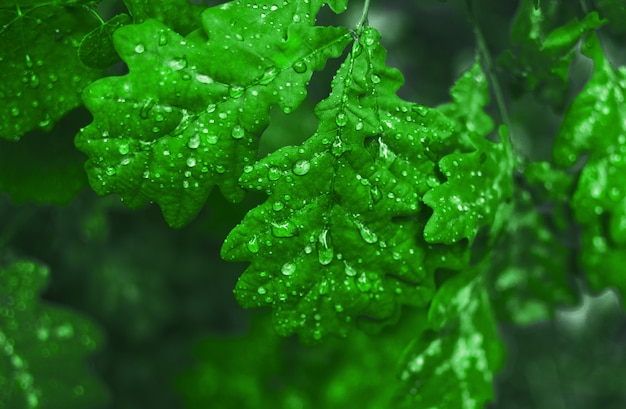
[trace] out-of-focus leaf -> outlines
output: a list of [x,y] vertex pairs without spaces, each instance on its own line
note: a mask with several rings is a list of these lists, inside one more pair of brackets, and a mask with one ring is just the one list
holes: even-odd
[[103,69],[108,67],[116,62],[121,61],[113,45],[112,35],[114,31],[121,27],[130,23],[130,17],[126,14],[120,14],[115,16],[100,26],[95,28],[82,39],[78,51],[79,56],[83,64],[92,68]]

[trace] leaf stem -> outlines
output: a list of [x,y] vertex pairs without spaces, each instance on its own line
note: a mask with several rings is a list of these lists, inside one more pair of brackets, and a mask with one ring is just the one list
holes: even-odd
[[357,25],[356,29],[357,33],[361,27],[368,25],[368,17],[370,4],[370,0],[365,0],[363,11],[362,15]]

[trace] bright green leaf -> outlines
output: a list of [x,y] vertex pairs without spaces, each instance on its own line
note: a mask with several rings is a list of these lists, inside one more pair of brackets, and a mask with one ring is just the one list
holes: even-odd
[[78,41],[98,24],[89,11],[81,7],[62,7],[45,5],[31,8],[0,9],[0,70],[3,80],[0,85],[0,138],[17,140],[27,131],[37,129],[50,130],[55,122],[72,109],[80,105],[80,90],[100,75],[98,71],[84,66],[77,55]]
[[100,334],[90,322],[75,313],[60,308],[47,305],[38,300],[38,294],[46,283],[49,272],[47,268],[31,262],[19,261],[8,266],[0,267],[0,402],[5,408],[18,409],[37,408],[71,408],[82,409],[100,406],[106,399],[105,389],[85,366],[85,356],[95,350],[100,341]]
[[113,17],[103,24],[93,30],[82,39],[78,51],[79,56],[82,62],[87,66],[94,68],[104,69],[119,61],[119,57],[114,48],[112,38],[113,32],[119,28],[130,23],[130,17],[126,14],[120,14]]
[[322,69],[329,58],[338,56],[351,37],[345,28],[311,27],[306,21],[315,9],[296,1],[266,13],[246,3],[233,2],[206,10],[203,16],[205,32],[196,31],[185,39],[155,20],[119,28],[113,36],[117,51],[129,67],[130,73],[124,76],[105,78],[90,85],[84,92],[85,103],[94,115],[94,121],[76,137],[76,146],[90,157],[86,166],[92,187],[98,194],[119,193],[130,208],[137,208],[153,200],[160,205],[169,224],[178,228],[192,219],[204,204],[213,186],[217,184],[228,199],[235,202],[244,196],[237,180],[244,167],[254,160],[260,135],[268,125],[270,106],[277,104],[286,112],[294,110],[305,98],[307,84],[314,70]]
[[431,185],[440,183],[435,174],[435,166],[429,146],[449,136],[450,122],[437,111],[400,100],[396,93],[403,81],[401,74],[384,63],[386,53],[379,43],[379,34],[367,27],[333,80],[331,96],[317,105],[315,111],[320,121],[317,132],[302,145],[280,149],[245,170],[240,182],[247,188],[266,191],[269,196],[267,201],[247,214],[242,223],[231,232],[223,245],[222,254],[225,259],[252,261],[236,286],[236,296],[244,307],[271,305],[274,310],[274,325],[279,334],[286,335],[297,332],[307,341],[317,340],[328,334],[346,335],[358,316],[381,322],[396,318],[401,304],[422,305],[429,300],[432,290],[432,274],[437,267],[460,268],[466,255],[463,245],[449,247],[426,244],[421,238],[423,221],[430,213],[419,200]]
[[504,201],[510,198],[512,191],[512,170],[514,165],[505,128],[501,129],[501,142],[496,144],[486,139],[487,134],[493,129],[493,120],[482,111],[488,100],[487,82],[478,62],[462,76],[451,91],[454,102],[438,109],[455,121],[455,137],[464,152],[451,153],[440,160],[439,168],[448,181],[433,187],[424,195],[423,202],[433,208],[434,212],[424,229],[424,237],[430,242],[453,243],[466,237],[471,243],[481,226],[492,226]]

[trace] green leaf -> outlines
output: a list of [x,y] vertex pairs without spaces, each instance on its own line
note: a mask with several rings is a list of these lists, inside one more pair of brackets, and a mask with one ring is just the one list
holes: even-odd
[[231,201],[240,200],[244,194],[237,181],[244,167],[254,160],[260,135],[268,125],[270,106],[277,104],[286,112],[294,110],[306,97],[306,86],[314,70],[322,69],[329,58],[338,56],[351,38],[345,28],[312,27],[305,21],[315,15],[311,5],[295,2],[265,12],[245,3],[233,2],[223,6],[207,9],[203,16],[204,31],[196,31],[186,39],[154,20],[119,28],[114,35],[114,43],[119,54],[128,65],[130,73],[124,76],[104,78],[90,85],[84,92],[85,103],[94,116],[94,122],[77,135],[76,146],[90,157],[86,166],[91,186],[98,194],[119,193],[130,208],[137,208],[153,200],[161,206],[165,218],[170,225],[179,227],[190,221],[202,207],[213,186],[219,185],[223,194]]
[[49,130],[61,117],[74,108],[80,105],[80,90],[100,75],[99,71],[83,66],[77,54],[78,41],[97,24],[90,12],[81,7],[61,7],[54,5],[43,5],[38,7],[21,9],[17,6],[10,9],[0,9],[0,69],[4,79],[0,85],[0,138],[16,140],[29,130],[40,129]]
[[572,166],[584,152],[588,154],[587,162],[581,173],[572,202],[576,220],[583,225],[583,245],[581,259],[594,289],[600,290],[607,286],[616,286],[624,292],[623,267],[619,261],[626,247],[626,194],[623,175],[626,171],[626,108],[624,104],[626,89],[626,68],[614,69],[605,55],[596,36],[590,36],[584,44],[583,53],[594,61],[594,71],[588,83],[576,97],[567,111],[553,148],[554,162],[563,166]]
[[119,57],[114,48],[112,37],[113,32],[119,28],[130,23],[130,17],[126,14],[120,14],[113,17],[103,24],[93,30],[82,39],[78,51],[79,56],[84,65],[89,67],[103,69],[119,61]]
[[95,350],[102,336],[90,322],[74,313],[60,308],[47,305],[39,301],[37,296],[47,280],[49,273],[48,269],[32,262],[18,261],[8,266],[0,267],[0,352],[0,402],[7,408],[72,408],[81,409],[100,406],[106,399],[105,390],[85,366],[85,355]]
[[132,16],[134,23],[141,23],[149,19],[154,19],[159,21],[170,28],[178,34],[185,36],[197,28],[200,24],[200,18],[201,14],[206,8],[205,6],[193,3],[188,0],[123,0]]
[[247,168],[240,182],[249,189],[268,192],[268,200],[248,213],[241,224],[230,233],[222,249],[224,259],[252,261],[240,279],[235,290],[238,301],[246,308],[268,305],[273,306],[275,330],[283,336],[296,332],[307,342],[318,340],[329,334],[346,335],[358,317],[384,324],[396,319],[401,304],[423,306],[431,297],[433,271],[439,267],[460,268],[468,259],[463,244],[450,247],[426,244],[422,238],[422,226],[430,211],[419,201],[430,185],[439,183],[429,146],[450,135],[450,122],[437,111],[400,100],[396,93],[403,81],[401,73],[384,65],[385,52],[374,29],[366,28],[332,81],[332,94],[315,108],[320,123],[317,132],[302,145],[280,149]]
[[501,367],[503,360],[503,348],[499,339],[488,296],[480,273],[470,270],[448,281],[437,291],[429,311],[429,320],[436,333],[426,333],[412,348],[406,359],[401,378],[407,393],[397,408],[409,408],[474,409],[483,408],[494,396],[492,384],[495,372]]
[[433,187],[423,196],[424,203],[433,208],[434,213],[424,228],[424,237],[429,242],[441,242],[449,244],[465,238],[472,242],[479,229],[484,226],[492,226],[504,202],[512,196],[512,170],[514,165],[505,128],[501,129],[501,142],[496,144],[486,139],[487,134],[493,129],[493,120],[482,111],[488,100],[487,82],[478,62],[455,84],[451,92],[454,102],[438,108],[455,122],[455,138],[465,152],[456,152],[443,157],[439,163],[439,168],[448,181]]
[[72,135],[69,131],[77,121],[77,115],[73,112],[58,122],[52,132],[48,133],[33,131],[24,136],[19,142],[0,140],[0,192],[7,192],[15,203],[30,201],[42,203],[51,203],[60,205],[67,204],[75,197],[77,193],[87,186],[87,179],[83,168],[84,156],[74,148]]

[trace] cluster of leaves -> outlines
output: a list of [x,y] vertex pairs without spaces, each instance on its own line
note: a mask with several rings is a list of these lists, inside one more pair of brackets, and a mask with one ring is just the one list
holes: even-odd
[[[497,58],[516,88],[532,93],[560,113],[570,93],[570,68],[578,57],[593,61],[593,75],[565,110],[552,148],[553,162],[524,158],[515,152],[515,116],[508,117],[490,53],[476,22],[477,45],[474,61],[451,88],[451,102],[431,108],[397,96],[405,80],[399,70],[388,67],[380,33],[366,22],[369,3],[355,28],[315,24],[323,6],[338,14],[348,9],[348,0],[256,1],[235,0],[213,8],[182,1],[124,0],[127,11],[103,21],[95,11],[96,2],[76,0],[44,1],[0,1],[0,68],[9,80],[0,84],[0,135],[2,140],[0,187],[15,200],[67,204],[87,182],[98,195],[117,194],[131,210],[156,202],[169,226],[180,228],[191,222],[205,205],[215,185],[229,202],[241,202],[247,190],[267,195],[227,236],[220,253],[225,260],[250,262],[234,288],[236,299],[244,308],[271,307],[271,321],[255,327],[250,339],[236,341],[235,348],[252,350],[249,343],[262,342],[263,348],[232,363],[230,378],[247,386],[246,404],[232,384],[209,390],[205,387],[219,377],[215,350],[233,351],[220,340],[201,343],[198,368],[181,377],[180,390],[190,406],[203,407],[216,398],[225,406],[336,407],[352,401],[365,386],[398,385],[370,399],[369,406],[478,408],[493,399],[493,380],[505,356],[495,328],[498,320],[525,323],[552,317],[555,305],[575,302],[570,261],[575,245],[563,242],[573,221],[582,231],[580,269],[593,290],[612,286],[626,291],[618,264],[626,245],[626,206],[621,176],[626,151],[625,68],[615,68],[600,45],[597,29],[625,18],[613,1],[602,1],[591,13],[557,1],[522,1],[512,26],[511,46]],[[97,337],[87,322],[56,310],[43,313],[35,295],[47,270],[33,262],[1,260],[0,343],[6,365],[0,366],[1,399],[16,407],[58,407],[59,390],[72,390],[82,406],[101,400],[99,387],[88,377],[65,380],[64,373],[37,367],[44,361],[82,358],[77,352],[94,349]],[[300,145],[283,147],[257,160],[260,140],[269,125],[273,108],[290,115],[304,103],[313,74],[338,57],[344,57],[330,84],[330,94],[315,106],[318,129]],[[254,367],[285,350],[307,357],[303,346],[289,346],[268,328],[283,337],[296,334],[304,344],[337,343],[312,360],[336,360],[337,376],[324,379],[328,395],[302,395],[307,380],[284,369],[281,361]],[[72,109],[85,106],[93,117],[75,136],[74,146],[88,157],[83,174],[81,154],[40,131],[61,130]],[[350,374],[361,369],[382,374],[369,383],[349,385]],[[503,124],[487,114],[491,86],[501,111]],[[381,347],[381,355],[356,367],[359,354]],[[556,225],[546,226],[536,207],[545,204]],[[282,393],[272,398],[264,388],[280,372],[275,388]],[[302,366],[312,373],[322,373],[318,363],[303,359]],[[115,64],[124,66],[120,75],[107,75]]]

